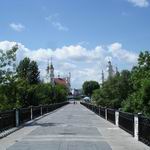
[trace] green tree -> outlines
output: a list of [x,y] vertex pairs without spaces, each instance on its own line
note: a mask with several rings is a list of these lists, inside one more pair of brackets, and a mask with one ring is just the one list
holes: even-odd
[[134,67],[133,68],[131,72],[131,82],[133,86],[133,91],[126,100],[122,103],[122,108],[123,106],[124,111],[137,112],[135,113],[141,112],[146,115],[149,115],[150,117],[150,94],[149,96],[150,88],[150,53],[147,51],[143,52],[141,52],[138,59],[138,65]]
[[100,86],[98,82],[94,81],[85,81],[82,86],[82,87],[84,94],[91,97],[92,94],[94,90],[95,90],[99,88],[100,88]]
[[17,82],[17,104],[22,107],[27,107],[31,105],[38,105],[39,103],[36,91],[37,91],[37,85],[35,84],[30,84],[25,80],[20,80],[20,78]]
[[39,83],[40,79],[39,74],[40,74],[37,63],[35,61],[31,61],[30,66],[29,64],[29,68],[28,79],[30,84],[35,84]]
[[27,58],[25,58],[21,61],[20,62],[17,68],[17,73],[19,78],[25,80],[30,84],[35,84],[39,83],[40,79],[39,74],[40,74],[37,63],[35,61],[31,61],[30,59],[26,57]]
[[61,85],[55,85],[53,88],[53,97],[54,95],[53,99],[53,103],[58,103],[63,102],[67,100],[68,90],[65,86]]
[[16,54],[18,47],[16,44],[14,47],[13,47],[9,50],[0,50],[0,109],[9,109],[15,106],[16,100]]
[[17,68],[17,73],[19,78],[24,80],[28,81],[29,68],[30,64],[30,59],[26,57],[22,60],[21,60]]
[[119,71],[116,75],[110,78],[106,81],[104,83],[98,90],[94,91],[93,95],[92,96],[93,101],[98,105],[104,106],[117,109],[121,107],[121,105],[122,101],[126,99],[131,92],[132,90],[132,85],[130,83],[130,72],[126,70],[123,70],[120,74]]
[[37,85],[36,94],[38,96],[36,96],[39,103],[40,104],[52,104],[53,103],[53,99],[54,97],[53,92],[52,85],[48,83],[41,83]]
[[18,46],[16,45],[12,47],[12,49],[4,51],[5,50],[0,50],[0,84],[4,83],[2,84],[4,84],[8,82],[9,82],[9,78],[11,80],[15,75],[16,71],[15,73],[16,69],[16,52],[18,48]]

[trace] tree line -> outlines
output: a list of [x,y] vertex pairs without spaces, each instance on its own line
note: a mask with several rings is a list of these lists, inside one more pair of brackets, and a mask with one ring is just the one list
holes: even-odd
[[27,107],[33,105],[40,105],[56,103],[62,102],[67,100],[67,97],[68,91],[66,87],[59,85],[52,85],[49,83],[44,83],[40,78],[40,72],[36,61],[31,60],[27,57],[20,61],[18,65],[16,65],[16,53],[18,49],[18,45],[15,45],[12,49],[4,51],[5,50],[0,50],[0,110],[6,110],[16,108]]
[[83,90],[85,94],[91,96],[92,98],[92,102],[93,102],[98,105],[115,109],[119,109],[123,111],[134,113],[141,113],[147,116],[150,116],[150,52],[147,51],[139,53],[138,62],[136,66],[133,67],[131,71],[127,70],[122,70],[121,72],[117,72],[113,77],[107,79],[103,84],[98,87],[94,88],[91,85],[90,88],[91,88],[90,92],[87,92],[87,89],[89,89],[89,85],[85,87],[86,83],[92,81],[86,81],[83,85]]

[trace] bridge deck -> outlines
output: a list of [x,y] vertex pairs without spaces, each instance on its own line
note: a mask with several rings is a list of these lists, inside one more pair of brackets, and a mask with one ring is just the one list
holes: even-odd
[[109,122],[101,118],[95,114],[79,104],[73,105],[75,104],[70,104],[46,116],[31,124],[26,126],[10,135],[0,140],[0,150],[58,150],[112,150],[110,149],[117,150],[146,150],[150,149],[150,148],[142,143],[137,141],[127,133]]

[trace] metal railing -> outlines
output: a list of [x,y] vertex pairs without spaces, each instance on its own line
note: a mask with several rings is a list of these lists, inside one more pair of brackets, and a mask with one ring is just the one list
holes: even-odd
[[119,127],[126,131],[132,135],[134,136],[134,114],[130,113],[123,112],[119,112]]
[[95,112],[98,116],[99,114],[99,110],[101,109],[97,106],[95,106]]
[[[131,113],[123,112],[113,109],[103,107],[99,107],[88,103],[83,102],[79,102],[83,105],[92,111],[111,122],[115,124],[133,136],[137,139],[141,141],[149,146],[150,146],[150,118],[147,118],[143,116]],[[99,110],[99,114],[98,112]]]
[[0,113],[0,133],[11,128],[18,126],[26,122],[36,118],[42,115],[50,112],[65,105],[69,103],[70,102],[62,102],[64,103],[50,104],[52,105],[36,106],[32,106],[28,108],[23,108],[17,109],[1,112]]
[[101,107],[100,108],[100,115],[102,118],[106,118],[105,109],[107,108]]
[[113,109],[107,109],[107,120],[108,120],[114,124],[115,124],[116,120],[115,119],[115,110]]
[[32,109],[32,114],[33,116],[32,115],[33,119],[39,117],[41,114],[41,106],[35,106],[31,107]]
[[19,109],[19,124],[22,124],[23,123],[31,120],[31,108],[21,108],[23,109]]
[[150,146],[150,119],[142,116],[139,116],[139,140],[146,144]]
[[51,111],[51,107],[48,105],[44,105],[46,106],[41,106],[42,108],[42,114],[45,114]]
[[4,131],[5,130],[9,129],[13,127],[15,127],[15,122],[16,124],[15,119],[15,110],[8,110],[10,111],[0,112],[0,132]]

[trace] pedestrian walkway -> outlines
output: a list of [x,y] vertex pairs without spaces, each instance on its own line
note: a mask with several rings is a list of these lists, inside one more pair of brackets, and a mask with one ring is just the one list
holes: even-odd
[[140,142],[135,140],[132,136],[127,133],[109,122],[98,116],[83,106],[79,104],[70,104],[65,106],[50,114],[28,125],[8,136],[0,140],[0,150],[58,150],[150,150],[150,147],[147,146]]

